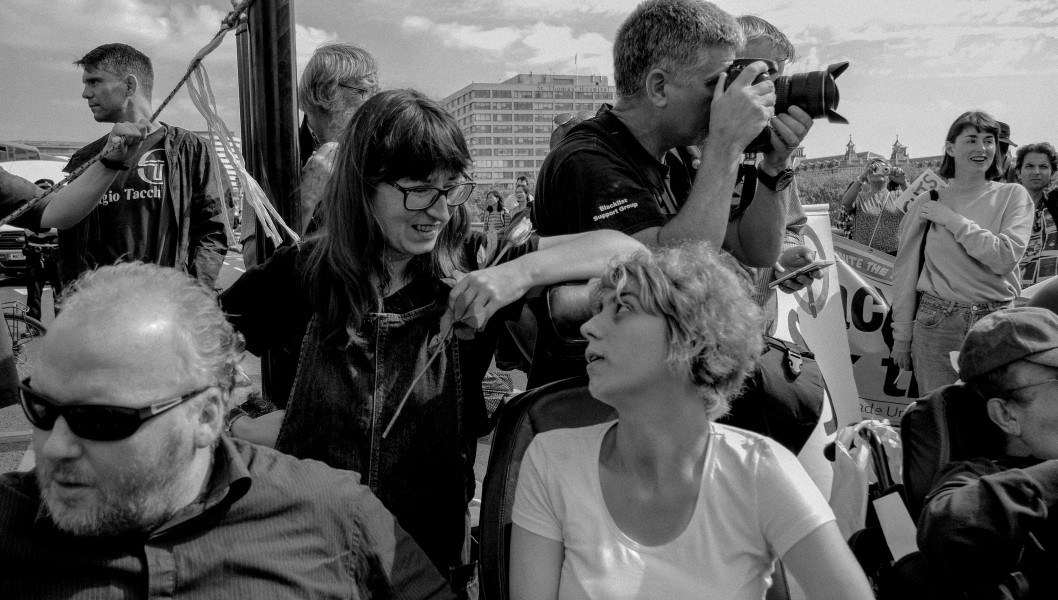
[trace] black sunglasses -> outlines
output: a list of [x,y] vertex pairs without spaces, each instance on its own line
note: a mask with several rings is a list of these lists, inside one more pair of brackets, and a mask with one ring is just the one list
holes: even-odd
[[58,417],[62,416],[73,433],[83,439],[93,441],[115,441],[124,439],[134,434],[145,422],[178,406],[213,387],[213,384],[177,397],[156,401],[146,407],[138,409],[127,407],[97,404],[77,404],[61,405],[30,387],[30,379],[26,378],[19,386],[21,405],[27,418],[34,427],[48,431],[52,430]]
[[443,188],[438,188],[426,186],[406,187],[389,181],[385,183],[402,192],[404,196],[404,207],[410,211],[419,211],[428,209],[443,195],[446,199],[446,204],[453,207],[460,205],[468,200],[476,185],[474,181],[466,181]]

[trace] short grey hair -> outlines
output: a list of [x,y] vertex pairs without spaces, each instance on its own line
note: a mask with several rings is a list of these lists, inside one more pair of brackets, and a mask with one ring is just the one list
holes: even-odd
[[[790,62],[796,59],[795,47],[785,34],[775,26],[766,20],[756,15],[740,15],[736,20],[742,28],[747,42],[758,39],[765,39],[771,41],[778,53],[777,57],[780,61]],[[748,57],[752,59],[761,57]]]
[[686,77],[690,69],[698,66],[701,50],[709,48],[730,48],[737,51],[741,49],[745,40],[742,29],[733,17],[712,3],[701,0],[649,0],[639,5],[619,28],[613,45],[615,86],[619,97],[630,98],[637,96],[642,92],[646,74],[656,68],[664,69],[678,81]]
[[299,83],[298,96],[302,110],[331,115],[346,111],[354,111],[380,89],[377,63],[370,53],[356,45],[345,43],[332,43],[318,47],[308,62]]
[[226,319],[213,291],[185,273],[175,269],[141,262],[128,262],[104,267],[85,273],[63,292],[60,303],[63,312],[83,312],[88,318],[111,315],[133,305],[157,306],[160,311],[168,310],[187,341],[186,376],[214,383],[227,391],[234,387],[244,348],[243,338]]

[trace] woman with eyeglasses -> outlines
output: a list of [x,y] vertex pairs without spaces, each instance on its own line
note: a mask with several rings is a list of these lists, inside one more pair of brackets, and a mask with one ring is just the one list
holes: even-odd
[[894,267],[893,334],[892,360],[903,370],[914,370],[920,396],[959,379],[949,354],[958,350],[970,326],[987,314],[1009,306],[1020,294],[1019,262],[1027,247],[1035,210],[1024,186],[991,181],[1000,171],[1002,157],[996,152],[1001,128],[991,115],[981,111],[969,111],[959,116],[948,129],[939,175],[949,180],[948,187],[938,190],[936,202],[928,192],[917,197],[909,208],[900,230],[900,247]]
[[[518,301],[530,287],[593,276],[613,257],[642,247],[629,237],[611,232],[533,239],[509,250],[496,266],[480,269],[477,263],[479,237],[469,237],[465,204],[475,185],[466,175],[473,161],[456,120],[434,102],[413,90],[390,90],[373,96],[355,113],[338,151],[333,175],[328,184],[323,234],[298,246],[280,249],[266,264],[249,271],[222,295],[222,305],[254,354],[270,348],[300,347],[299,370],[288,398],[271,398],[284,409],[257,419],[239,418],[231,426],[235,435],[274,446],[297,457],[318,459],[334,467],[356,470],[463,597],[475,597],[474,564],[470,564],[468,503],[474,491],[473,467],[477,438],[486,433],[487,421],[481,383],[492,356],[497,324],[502,325],[502,308]],[[469,339],[448,336],[448,323],[462,318],[471,326],[489,325]],[[397,416],[398,407],[410,388],[410,395]]]

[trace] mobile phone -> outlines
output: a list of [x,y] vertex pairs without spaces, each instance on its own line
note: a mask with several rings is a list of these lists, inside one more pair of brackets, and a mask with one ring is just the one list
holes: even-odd
[[781,277],[769,283],[768,288],[776,288],[784,282],[805,274],[811,274],[817,271],[829,267],[835,263],[828,260],[826,261],[817,261],[786,273]]

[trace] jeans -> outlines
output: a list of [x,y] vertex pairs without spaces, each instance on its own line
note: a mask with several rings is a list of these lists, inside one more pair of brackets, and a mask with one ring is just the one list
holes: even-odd
[[950,353],[959,349],[967,332],[972,325],[986,315],[1011,305],[1011,301],[999,301],[971,304],[945,300],[926,294],[920,294],[913,330],[911,350],[914,370],[920,395],[924,396],[937,388],[956,382],[959,377],[951,362]]

